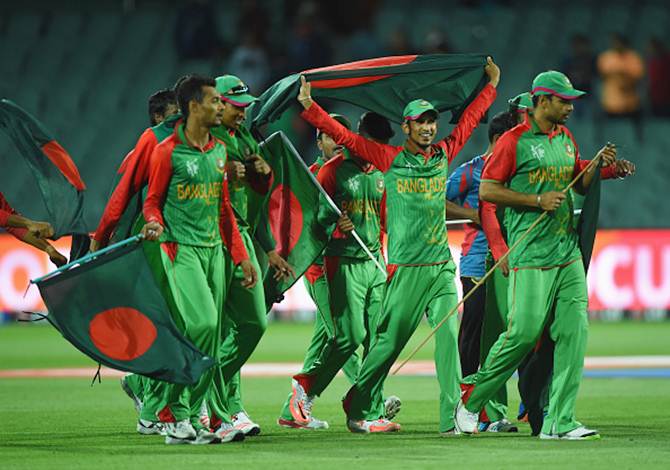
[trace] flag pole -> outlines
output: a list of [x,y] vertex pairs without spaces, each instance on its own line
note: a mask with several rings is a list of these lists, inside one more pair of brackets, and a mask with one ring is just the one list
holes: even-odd
[[[470,298],[477,289],[482,286],[485,282],[494,272],[508,257],[510,253],[520,245],[537,225],[548,215],[549,211],[545,210],[521,236],[481,279],[475,283],[473,287],[451,311],[433,328],[429,334],[391,374],[396,375],[436,333],[439,328],[455,313],[457,312],[459,307],[464,304],[466,300]],[[561,191],[565,194],[578,182],[585,173],[589,171],[595,166],[599,165],[600,155],[599,153],[585,168],[581,170],[575,178]]]
[[50,272],[45,275],[30,281],[30,284],[35,284],[42,282],[70,269],[75,266],[79,266],[90,262],[105,254],[115,250],[119,248],[124,247],[133,243],[138,243],[144,238],[142,234],[138,234],[121,241],[120,241],[102,249],[88,254],[76,260],[66,264]]

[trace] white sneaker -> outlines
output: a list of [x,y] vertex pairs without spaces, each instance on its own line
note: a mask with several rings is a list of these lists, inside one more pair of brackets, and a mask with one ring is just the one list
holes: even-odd
[[215,432],[216,436],[220,439],[221,443],[243,441],[245,437],[244,433],[240,430],[235,428],[231,423],[222,423],[220,427]]
[[137,425],[136,429],[139,434],[146,435],[165,435],[165,429],[163,423],[150,421],[142,419],[138,419]]
[[233,426],[237,429],[242,431],[245,436],[255,436],[260,434],[261,430],[260,426],[256,423],[252,421],[248,415],[243,411],[231,416]]
[[203,401],[199,412],[199,422],[204,428],[209,429],[210,429],[210,418],[208,412],[206,401]]
[[201,428],[196,431],[196,438],[188,443],[195,445],[200,445],[213,444],[221,442],[219,437],[214,433],[210,432],[209,429]]
[[357,421],[349,419],[347,421],[347,428],[353,433],[384,433],[400,431],[401,427],[399,424],[382,418],[377,420],[363,420]]
[[292,420],[288,420],[280,417],[277,421],[277,424],[282,427],[288,428],[301,429],[315,430],[322,429],[329,429],[329,425],[327,421],[323,421],[313,417],[312,416],[307,424],[299,424]]
[[133,401],[133,405],[135,409],[138,414],[141,412],[143,404],[142,403],[138,396],[137,397],[128,384],[126,378],[131,374],[125,374],[120,380],[120,384],[122,389],[127,396]]
[[310,418],[309,414],[305,409],[305,403],[307,399],[307,395],[304,389],[297,380],[293,379],[292,382],[292,394],[289,400],[289,410],[293,418],[297,423],[305,425],[308,424]]
[[540,439],[547,440],[552,440],[556,439],[563,440],[597,440],[601,438],[600,434],[597,430],[589,429],[583,426],[579,426],[579,427],[566,433],[558,434],[550,434],[540,433]]
[[467,410],[462,400],[459,400],[456,409],[454,420],[456,430],[461,433],[468,434],[474,434],[478,432],[478,413],[473,413]]
[[175,423],[164,423],[164,426],[166,434],[166,438],[165,440],[166,444],[186,444],[196,439],[197,435],[189,419],[186,419]]
[[508,420],[505,418],[502,419],[489,424],[485,431],[488,432],[506,433],[511,432],[511,433],[518,432],[518,427],[514,425]]
[[401,408],[402,403],[398,396],[390,396],[385,399],[384,406],[385,410],[384,415],[386,419],[391,420],[397,415]]

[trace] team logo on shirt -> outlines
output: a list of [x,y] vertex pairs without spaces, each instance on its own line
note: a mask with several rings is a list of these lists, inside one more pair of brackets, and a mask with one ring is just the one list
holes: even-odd
[[198,164],[196,160],[191,160],[187,162],[186,163],[186,169],[190,177],[194,177],[198,174],[199,168]]
[[354,178],[353,178],[348,181],[348,185],[350,189],[352,192],[356,192],[358,191],[360,187],[360,183],[358,179]]
[[532,144],[530,148],[533,157],[539,160],[543,159],[545,156],[545,151],[544,147],[540,144]]
[[376,187],[378,191],[383,193],[385,189],[385,185],[384,180],[383,178],[379,178],[376,183]]
[[572,145],[566,142],[565,147],[567,155],[571,158],[574,158],[574,149]]
[[225,173],[225,163],[224,159],[219,157],[219,158],[216,159],[216,168],[219,173]]

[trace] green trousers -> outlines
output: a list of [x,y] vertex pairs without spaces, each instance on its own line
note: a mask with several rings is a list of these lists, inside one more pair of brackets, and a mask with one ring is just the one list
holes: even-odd
[[[300,375],[312,370],[322,353],[328,346],[334,342],[335,332],[332,316],[330,311],[328,283],[324,274],[320,276],[311,283],[305,276],[304,283],[307,291],[317,308],[313,332],[303,363]],[[353,384],[360,369],[360,358],[356,350],[345,363],[342,370],[349,382]],[[290,392],[281,411],[281,417],[286,420],[293,420],[292,416],[289,410],[289,401],[292,394]]]
[[[224,258],[221,246],[209,248],[184,245],[174,245],[177,250],[161,249],[161,259],[175,306],[172,312],[177,327],[201,352],[212,357],[217,357],[220,345],[224,290]],[[197,384],[193,386],[152,381],[155,390],[150,395],[155,398],[159,393],[159,389],[164,388],[166,406],[157,413],[161,421],[192,419],[193,424],[198,425],[197,417],[201,406],[206,397],[217,368],[212,368],[203,374]]]
[[242,286],[244,275],[240,266],[234,266],[224,247],[226,263],[226,296],[223,308],[225,312],[222,331],[222,341],[219,352],[220,361],[219,372],[212,386],[211,401],[215,404],[210,411],[219,416],[218,410],[234,415],[244,410],[241,391],[240,370],[252,354],[267,328],[266,305],[261,273],[252,239],[247,230],[240,230],[242,238],[251,262],[259,276],[259,281],[251,290]]
[[[350,420],[375,419],[380,417],[375,407],[382,394],[384,381],[390,369],[425,315],[431,327],[435,326],[458,304],[458,295],[454,281],[455,269],[453,261],[427,266],[399,266],[388,282],[378,328],[369,353],[364,360],[357,380],[345,397],[344,406]],[[435,363],[440,390],[439,405],[440,424],[438,429],[442,432],[454,429],[453,410],[459,398],[461,373],[458,349],[458,319],[453,314],[435,334]]]
[[566,433],[581,425],[575,420],[574,413],[576,399],[581,379],[587,339],[588,324],[586,279],[582,263],[578,260],[567,265],[548,269],[519,269],[511,271],[508,292],[509,311],[506,330],[498,338],[491,348],[484,364],[476,375],[475,386],[465,408],[478,413],[501,388],[530,351],[534,348],[544,329],[548,324],[549,336],[554,342],[554,366],[549,395],[549,406],[541,431],[547,433]]

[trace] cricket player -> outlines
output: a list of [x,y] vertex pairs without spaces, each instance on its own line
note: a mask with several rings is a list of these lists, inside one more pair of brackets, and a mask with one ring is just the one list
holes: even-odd
[[[480,188],[480,198],[505,207],[505,226],[510,245],[514,243],[545,210],[550,214],[536,226],[533,233],[509,257],[510,279],[508,294],[508,329],[499,336],[478,373],[471,394],[458,402],[454,419],[459,432],[476,433],[479,413],[486,403],[502,386],[536,343],[546,325],[555,344],[553,374],[548,407],[540,435],[541,439],[560,439],[579,440],[600,438],[599,432],[584,426],[575,419],[574,408],[582,372],[588,327],[586,280],[573,219],[572,194],[561,192],[582,169],[578,148],[571,133],[564,125],[573,109],[573,101],[585,93],[575,89],[565,75],[556,71],[547,71],[536,76],[532,84],[533,112],[523,123],[501,137],[485,167]],[[606,145],[598,154],[605,166],[611,166],[616,160],[616,149]],[[597,166],[584,173],[574,188],[582,194],[587,190]]]
[[44,252],[48,255],[51,262],[58,267],[67,263],[67,258],[57,251],[47,240],[54,235],[53,227],[47,222],[35,221],[22,216],[12,208],[0,191],[0,228],[2,228],[19,240],[31,245]]
[[[250,190],[265,195],[270,187],[272,175],[271,168],[261,157],[258,143],[244,124],[246,109],[256,98],[249,94],[247,86],[236,76],[225,75],[216,78],[216,89],[220,96],[223,107],[221,123],[212,129],[212,134],[226,146],[228,157],[227,170],[231,183],[230,196],[240,233],[249,257],[249,262],[257,272],[261,272],[252,238],[257,221],[250,219],[248,212],[248,199]],[[251,420],[242,402],[239,370],[255,349],[267,327],[265,293],[261,282],[250,289],[241,282],[246,276],[241,266],[235,267],[231,265],[226,268],[228,291],[224,309],[223,341],[220,352],[222,377],[225,383],[216,382],[212,388],[213,400],[225,403],[234,426],[249,436],[258,435],[261,430],[259,425]],[[264,242],[269,266],[274,269],[276,280],[295,275],[293,269],[276,251],[273,246],[267,246],[270,240],[258,240]],[[215,427],[219,417],[214,413],[213,419]]]
[[[185,336],[202,352],[212,357],[219,355],[225,286],[226,257],[222,246],[223,242],[234,264],[241,268],[245,287],[253,288],[257,281],[257,272],[250,260],[239,232],[228,196],[226,172],[226,147],[211,135],[211,129],[222,124],[223,106],[214,79],[196,76],[190,76],[180,84],[177,92],[179,105],[184,117],[184,123],[177,126],[175,132],[156,147],[151,157],[149,187],[143,210],[146,223],[142,231],[147,240],[159,240],[162,268],[167,276],[170,292],[177,308],[172,313]],[[209,369],[193,387],[176,384],[166,384],[166,405],[158,414],[165,427],[167,444],[223,442],[244,439],[244,434],[233,427],[223,410],[217,410],[222,423],[215,434],[201,426],[198,419],[198,414],[217,370]]]
[[[331,135],[337,142],[384,173],[386,192],[386,225],[388,237],[388,271],[387,288],[377,331],[369,353],[365,359],[356,382],[345,397],[343,405],[347,416],[347,425],[351,432],[390,432],[400,430],[400,425],[380,416],[376,403],[382,392],[384,380],[393,363],[417,327],[423,315],[427,315],[430,325],[435,326],[457,303],[457,293],[454,283],[455,266],[450,254],[444,221],[446,202],[445,196],[448,165],[465,143],[495,98],[500,74],[499,69],[489,57],[485,69],[490,81],[466,109],[451,134],[445,139],[433,144],[437,131],[437,112],[430,102],[418,99],[408,103],[403,112],[402,130],[408,137],[403,147],[379,144],[349,131],[328,116],[311,98],[309,85],[304,78],[298,98],[304,109],[302,117],[316,127]],[[457,343],[457,318],[453,316],[437,333],[435,357],[440,393],[440,432],[453,432],[453,405],[458,401],[460,373]]]

